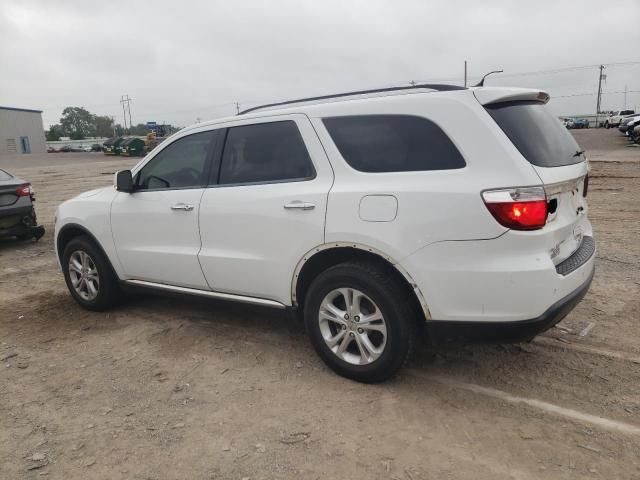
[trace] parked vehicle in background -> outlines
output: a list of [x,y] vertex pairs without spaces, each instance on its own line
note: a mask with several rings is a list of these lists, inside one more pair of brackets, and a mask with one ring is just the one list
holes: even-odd
[[446,85],[421,85],[330,96],[256,107],[238,115],[185,128],[157,147],[131,170],[117,172],[113,186],[87,192],[61,204],[56,212],[55,247],[70,295],[84,308],[103,311],[117,303],[121,287],[187,294],[281,308],[295,308],[301,313],[317,354],[338,374],[363,382],[386,380],[405,364],[422,326],[433,343],[452,341],[515,342],[530,339],[559,322],[586,294],[594,274],[595,244],[587,212],[588,163],[578,144],[546,106],[550,95],[540,90],[491,87],[464,88]]
[[578,118],[573,120],[573,128],[580,129],[589,128],[589,122],[587,119],[579,118]]
[[631,134],[631,138],[634,143],[639,144],[640,144],[640,125],[636,125],[633,130]]
[[35,197],[35,193],[30,183],[18,178],[6,171],[0,169],[0,237],[16,237],[20,240],[25,240],[33,237],[37,240],[43,236],[45,232],[44,227],[37,225],[37,220],[34,205]]
[[618,127],[618,130],[626,135],[628,135],[628,131],[630,128],[633,129],[634,124],[639,118],[640,120],[640,115],[636,114],[626,117],[623,118]]
[[120,146],[126,137],[116,137],[108,139],[104,142],[102,146],[102,150],[105,155],[120,155]]
[[613,112],[612,114],[607,117],[604,124],[605,128],[610,128],[619,126],[623,117],[635,114],[635,110],[624,109],[626,110],[621,110]]
[[577,118],[564,118],[563,125],[568,129],[578,129],[589,128],[589,122],[587,119]]
[[102,145],[97,143],[91,145],[91,151],[94,152],[101,152],[102,150]]

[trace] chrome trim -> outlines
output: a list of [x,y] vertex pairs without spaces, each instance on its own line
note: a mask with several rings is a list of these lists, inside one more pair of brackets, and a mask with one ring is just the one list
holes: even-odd
[[546,193],[547,197],[549,197],[563,193],[567,192],[576,191],[580,188],[584,181],[585,175],[580,176],[580,177],[566,181],[550,184],[544,185],[544,189]]
[[305,202],[299,201],[295,201],[291,202],[284,205],[285,210],[286,209],[292,209],[311,210],[315,208],[315,204],[309,202]]
[[276,301],[260,298],[210,291],[170,285],[146,281],[133,279],[123,281],[127,284],[155,289],[200,296],[216,299],[233,301],[243,303],[266,306],[283,309],[287,307],[283,304]]

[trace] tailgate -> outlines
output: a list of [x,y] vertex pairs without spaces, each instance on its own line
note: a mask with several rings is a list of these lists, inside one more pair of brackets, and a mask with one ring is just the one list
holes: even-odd
[[587,220],[587,205],[586,198],[588,166],[588,162],[582,162],[577,164],[551,168],[532,166],[542,181],[547,197],[549,212],[547,223],[543,230],[550,237],[552,262],[556,265],[567,258],[580,247],[584,235],[592,232]]

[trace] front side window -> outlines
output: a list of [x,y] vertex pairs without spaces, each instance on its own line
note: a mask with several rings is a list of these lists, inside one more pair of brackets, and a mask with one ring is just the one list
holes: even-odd
[[310,157],[300,133],[294,121],[277,121],[279,122],[264,123],[234,127],[229,128],[222,157],[219,184],[228,184],[265,183],[310,179],[315,173]]
[[359,171],[372,173],[441,170],[464,168],[466,164],[460,152],[442,129],[433,122],[423,117],[404,115],[361,115],[325,118],[323,122],[341,155],[350,166]]
[[136,190],[142,190],[192,188],[206,185],[208,180],[207,159],[212,148],[216,131],[208,131],[187,136],[177,140],[165,148],[146,165],[140,171],[136,177]]

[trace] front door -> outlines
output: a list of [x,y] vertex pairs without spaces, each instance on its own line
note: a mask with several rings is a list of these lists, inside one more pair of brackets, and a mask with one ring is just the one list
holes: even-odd
[[291,303],[291,284],[296,265],[308,251],[324,242],[324,226],[327,198],[333,179],[333,173],[323,149],[308,119],[303,115],[286,115],[254,121],[235,122],[228,127],[220,165],[217,184],[206,190],[201,201],[200,216],[201,239],[203,243],[199,258],[208,283],[214,291],[270,299],[287,305]]
[[161,150],[134,174],[134,193],[119,192],[113,202],[111,210],[111,224],[118,257],[128,279],[135,279],[200,289],[208,289],[197,255],[201,246],[198,218],[201,198],[208,180],[210,159],[218,131],[206,131],[179,138]]

